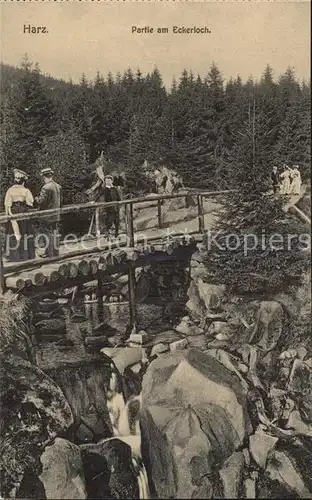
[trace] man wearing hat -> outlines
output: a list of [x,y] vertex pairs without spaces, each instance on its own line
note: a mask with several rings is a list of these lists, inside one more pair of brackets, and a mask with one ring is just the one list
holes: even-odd
[[[49,167],[41,170],[40,173],[44,183],[39,195],[35,199],[35,201],[39,207],[40,210],[57,209],[61,208],[61,193],[62,189],[60,185],[53,180],[53,170]],[[45,233],[45,257],[53,257],[59,255],[59,231],[60,213],[55,214],[41,219],[42,221],[43,232]]]

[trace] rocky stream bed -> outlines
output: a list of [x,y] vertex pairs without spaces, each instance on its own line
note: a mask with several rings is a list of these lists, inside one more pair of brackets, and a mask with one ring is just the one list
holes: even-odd
[[[228,297],[223,286],[211,284],[203,261],[204,255],[200,251],[192,256],[185,300],[172,299],[155,304],[142,301],[138,305],[140,330],[131,334],[127,341],[124,337],[128,314],[127,305],[113,302],[102,306],[87,304],[73,311],[65,305],[54,318],[54,326],[44,322],[50,306],[46,305],[46,311],[35,311],[35,330],[25,323],[25,304],[13,297],[1,306],[6,319],[2,321],[1,350],[1,493],[3,497],[60,499],[131,498],[312,498],[312,352],[310,335],[302,329],[311,308],[309,278],[296,296],[281,294],[270,297]],[[14,307],[14,320],[8,312]]]

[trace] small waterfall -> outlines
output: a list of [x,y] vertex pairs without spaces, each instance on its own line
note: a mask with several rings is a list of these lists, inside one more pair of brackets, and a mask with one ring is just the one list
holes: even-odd
[[134,469],[137,475],[137,479],[139,488],[139,499],[148,499],[150,498],[147,472],[142,458],[141,449],[140,410],[141,412],[141,394],[132,396],[126,402],[122,390],[122,384],[121,375],[112,370],[109,387],[107,405],[112,426],[113,426],[114,436],[128,444],[131,448],[132,452],[132,458]]

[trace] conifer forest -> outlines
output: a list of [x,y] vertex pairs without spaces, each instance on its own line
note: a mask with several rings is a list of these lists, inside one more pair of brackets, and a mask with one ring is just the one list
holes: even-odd
[[192,187],[226,189],[246,183],[243,163],[248,163],[248,171],[255,184],[254,189],[263,189],[273,165],[299,164],[303,178],[308,175],[310,156],[310,106],[311,82],[298,81],[294,70],[288,67],[282,75],[275,75],[273,68],[266,66],[259,81],[251,77],[244,83],[238,74],[225,82],[221,71],[215,63],[207,66],[207,74],[200,76],[184,69],[179,79],[172,81],[171,88],[165,88],[160,71],[156,68],[145,76],[138,70],[128,68],[123,73],[102,75],[99,71],[90,82],[82,75],[79,84],[59,80],[41,74],[38,64],[33,64],[25,56],[19,69],[2,64],[1,109],[1,197],[11,181],[12,167],[23,168],[32,176],[29,184],[36,192],[39,169],[51,165],[64,189],[64,204],[80,201],[91,182],[91,166],[103,150],[106,159],[121,166],[130,180],[127,186],[132,195],[144,193],[147,189],[140,169],[145,160],[153,165],[165,165],[175,169],[183,178],[185,185]]

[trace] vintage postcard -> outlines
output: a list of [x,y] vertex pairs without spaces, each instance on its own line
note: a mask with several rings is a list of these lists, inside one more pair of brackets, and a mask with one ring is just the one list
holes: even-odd
[[1,25],[0,238],[0,349],[1,391],[0,498],[41,499],[312,498],[312,377],[311,310],[311,171],[310,3],[306,1],[61,1],[21,1],[0,2]]

